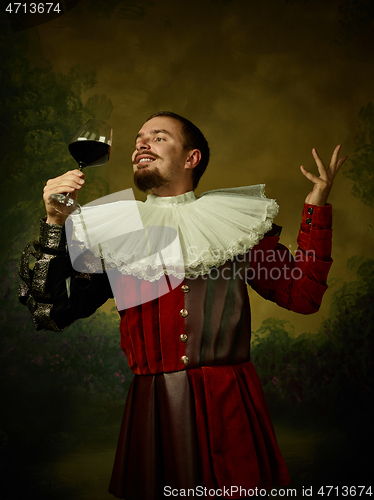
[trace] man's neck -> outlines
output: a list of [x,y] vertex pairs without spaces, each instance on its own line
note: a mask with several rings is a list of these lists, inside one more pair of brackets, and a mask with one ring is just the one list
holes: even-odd
[[163,186],[159,188],[155,188],[150,190],[149,193],[155,196],[164,197],[169,197],[181,195],[187,193],[185,192],[193,191],[193,186],[188,186],[184,185],[186,186],[175,187],[167,186]]

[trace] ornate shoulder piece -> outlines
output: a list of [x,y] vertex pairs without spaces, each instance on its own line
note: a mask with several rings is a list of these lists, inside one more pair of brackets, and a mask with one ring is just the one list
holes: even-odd
[[36,259],[40,259],[41,255],[40,245],[38,241],[34,240],[28,244],[22,253],[20,263],[19,270],[19,274],[23,282],[19,286],[19,290],[18,294],[20,302],[25,305],[27,305],[27,301],[29,297],[31,292],[32,282],[32,272],[30,269],[30,256],[34,257]]

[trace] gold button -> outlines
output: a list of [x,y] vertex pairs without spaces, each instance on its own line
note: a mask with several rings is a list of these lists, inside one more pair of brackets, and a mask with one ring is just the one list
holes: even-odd
[[180,339],[183,343],[187,342],[187,337],[188,339],[187,335],[183,334],[180,335]]
[[181,289],[183,293],[187,293],[191,290],[190,289],[188,285],[183,285],[182,284]]
[[189,358],[187,356],[183,356],[182,355],[181,360],[184,365],[187,365],[189,362]]
[[188,315],[189,314],[187,310],[186,309],[182,309],[179,314],[184,318],[186,318]]

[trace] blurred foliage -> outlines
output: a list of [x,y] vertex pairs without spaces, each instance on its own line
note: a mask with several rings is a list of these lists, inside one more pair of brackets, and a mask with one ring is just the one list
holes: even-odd
[[105,121],[109,119],[113,110],[113,106],[111,100],[109,99],[103,94],[101,96],[96,94],[96,95],[89,97],[84,107],[86,111],[89,110],[92,114],[92,115]]
[[[88,119],[95,116],[108,120],[113,107],[111,101],[104,95],[91,97],[84,105],[81,97],[83,92],[94,88],[96,81],[95,70],[87,65],[73,66],[68,74],[55,73],[50,64],[35,65],[28,57],[28,32],[11,33],[6,16],[0,12],[0,45],[2,55],[0,77],[0,145],[2,153],[1,171],[2,175],[0,199],[2,244],[0,262],[0,371],[2,402],[0,417],[0,455],[3,498],[16,498],[30,494],[39,499],[68,498],[67,492],[54,487],[42,473],[37,475],[33,467],[40,457],[51,458],[80,439],[89,442],[93,437],[94,429],[98,430],[95,440],[106,439],[114,435],[113,425],[117,431],[126,391],[131,377],[119,346],[118,321],[110,314],[98,313],[91,318],[78,322],[63,333],[35,332],[27,309],[19,304],[17,298],[19,257],[26,243],[38,234],[38,221],[45,213],[42,197],[43,188],[48,178],[55,177],[77,166],[68,151],[67,145],[74,132]],[[81,203],[108,194],[108,186],[105,180],[99,177],[100,169],[90,169],[89,180],[80,199]],[[20,470],[24,487],[19,492],[14,486],[20,481]]]
[[329,318],[322,323],[319,334],[315,336],[306,333],[295,338],[287,322],[271,318],[263,322],[261,328],[254,334],[252,357],[270,404],[275,409],[288,407],[290,401],[317,415],[325,414],[338,422],[351,426],[354,416],[359,416],[362,427],[370,422],[373,416],[373,404],[372,395],[374,387],[372,364],[374,345],[374,260],[354,257],[348,263],[349,269],[355,273],[355,279],[343,285],[334,293]]
[[[94,69],[86,65],[73,66],[67,75],[53,72],[51,65],[46,62],[42,67],[34,65],[27,56],[28,46],[27,33],[23,32],[11,34],[5,15],[0,13],[0,27],[3,35],[0,39],[0,44],[2,56],[0,80],[0,146],[2,153],[2,177],[0,201],[1,217],[1,233],[8,235],[3,240],[3,250],[6,261],[12,244],[29,240],[37,231],[36,227],[39,218],[45,214],[42,199],[43,188],[47,180],[61,174],[70,169],[76,168],[76,164],[68,152],[67,145],[74,132],[88,119],[94,116],[109,119],[113,104],[104,95],[91,97],[84,106],[81,100],[82,93],[94,87],[96,83],[96,75]],[[100,169],[91,169],[89,175],[90,180],[80,198],[82,203],[96,197],[108,194],[108,187],[104,180],[99,178]]]
[[352,194],[360,199],[366,205],[372,208],[374,207],[374,104],[370,102],[362,108],[359,113],[358,128],[358,133],[356,137],[356,148],[353,157],[349,160],[350,168],[344,170],[345,175],[354,182],[352,190]]
[[[12,271],[0,284],[0,327],[1,331],[0,346],[0,372],[2,403],[0,415],[0,479],[2,487],[2,498],[17,499],[29,494],[38,499],[71,498],[70,492],[53,480],[47,464],[55,462],[60,455],[83,443],[88,446],[92,443],[115,447],[126,395],[132,376],[120,347],[117,316],[100,312],[87,319],[78,321],[62,332],[35,331],[28,310],[16,303],[17,277],[17,268],[15,262]],[[13,486],[19,481],[20,470],[22,470],[22,487],[20,491]]]
[[374,12],[374,0],[348,0],[339,5],[339,20],[341,35],[341,40],[345,42],[349,42],[366,32],[372,35],[373,34]]

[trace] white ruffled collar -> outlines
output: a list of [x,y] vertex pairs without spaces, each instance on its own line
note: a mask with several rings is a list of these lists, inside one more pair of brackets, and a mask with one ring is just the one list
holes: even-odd
[[[82,214],[69,216],[73,221],[76,237],[98,257],[103,257],[107,268],[116,268],[123,274],[153,281],[158,279],[166,273],[180,279],[208,274],[212,267],[218,267],[235,256],[245,254],[262,239],[265,233],[271,228],[273,219],[279,210],[276,201],[266,198],[264,194],[265,185],[260,185],[209,191],[197,198],[193,191],[173,197],[160,197],[149,194],[145,203],[127,199],[110,203],[107,196],[103,205],[98,199],[93,206],[82,207]],[[118,201],[118,192],[114,195]]]

